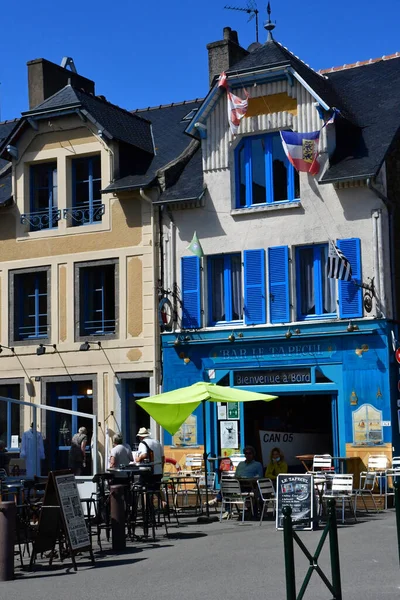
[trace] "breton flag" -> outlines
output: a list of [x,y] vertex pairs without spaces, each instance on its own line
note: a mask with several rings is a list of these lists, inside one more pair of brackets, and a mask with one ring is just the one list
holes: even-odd
[[228,113],[228,118],[232,134],[235,135],[237,134],[241,119],[245,116],[248,108],[248,102],[249,94],[245,91],[246,98],[244,100],[233,94],[230,90],[228,86],[226,73],[224,71],[220,76],[218,87],[225,87],[227,93]]
[[349,261],[344,255],[338,247],[330,240],[329,246],[329,250],[327,266],[327,277],[344,281],[351,281],[352,277],[352,272],[351,265]]
[[315,176],[319,171],[320,166],[317,159],[318,155],[318,148],[320,131],[308,133],[297,133],[290,131],[281,131],[280,133],[284,150],[287,157],[291,164],[295,167],[297,171],[307,172]]

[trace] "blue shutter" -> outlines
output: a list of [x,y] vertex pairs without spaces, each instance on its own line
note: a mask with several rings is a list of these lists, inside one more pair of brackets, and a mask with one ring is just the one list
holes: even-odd
[[287,246],[277,246],[268,249],[268,266],[269,288],[269,299],[270,319],[271,323],[284,323],[289,322],[290,318],[289,299],[289,250]]
[[262,324],[266,322],[265,285],[265,253],[264,249],[258,249],[256,250],[248,250],[244,251],[244,308],[245,322],[247,325]]
[[196,256],[190,256],[188,257],[182,257],[181,262],[182,299],[183,304],[182,311],[182,328],[187,329],[196,329],[201,327],[200,292],[200,259]]
[[[362,288],[358,287],[351,281],[339,281],[339,312],[340,318],[346,319],[359,317],[363,317],[363,309]],[[361,255],[361,246],[359,238],[337,240],[337,245],[351,264],[353,280],[358,284],[362,284]]]

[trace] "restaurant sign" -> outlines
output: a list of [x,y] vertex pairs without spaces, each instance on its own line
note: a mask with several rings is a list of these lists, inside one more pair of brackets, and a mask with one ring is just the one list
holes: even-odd
[[337,349],[335,345],[330,343],[311,343],[266,344],[261,344],[245,346],[239,345],[235,347],[223,345],[214,346],[208,356],[216,362],[245,361],[249,362],[254,360],[261,361],[277,361],[299,359],[331,358],[336,353]]
[[298,384],[311,384],[311,369],[307,368],[302,369],[290,369],[268,370],[236,371],[234,373],[234,386],[259,385],[280,385],[285,384],[289,385]]

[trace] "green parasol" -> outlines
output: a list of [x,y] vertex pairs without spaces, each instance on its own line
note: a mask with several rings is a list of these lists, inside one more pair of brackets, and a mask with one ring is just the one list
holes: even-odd
[[198,382],[193,385],[157,395],[141,400],[136,401],[156,422],[172,435],[176,433],[179,428],[203,401],[219,402],[235,402],[264,401],[268,402],[278,397],[254,392],[244,391],[240,389],[227,387],[205,382]]
[[206,508],[207,518],[209,518],[207,475],[206,427],[206,420],[205,401],[218,402],[233,402],[272,401],[278,397],[264,394],[227,387],[205,382],[198,382],[193,385],[157,395],[141,400],[136,401],[156,422],[173,436],[189,416],[202,402],[203,406],[204,457],[206,500]]

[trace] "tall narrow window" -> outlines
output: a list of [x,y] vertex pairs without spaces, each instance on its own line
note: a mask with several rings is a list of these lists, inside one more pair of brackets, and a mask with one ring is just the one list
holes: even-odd
[[243,321],[243,315],[242,267],[241,256],[238,252],[237,254],[213,256],[208,258],[209,278],[210,318],[211,325],[220,322]]
[[321,316],[335,316],[337,311],[336,292],[336,280],[327,277],[328,244],[309,246],[297,249],[297,279],[298,301],[298,318],[303,319]]
[[108,264],[104,265],[79,267],[79,309],[80,313],[79,326],[79,336],[100,336],[114,334],[116,330],[116,314],[115,307],[116,303],[115,268],[115,264]]
[[13,290],[14,294],[13,311],[14,316],[13,323],[13,341],[19,341],[33,339],[47,338],[49,334],[48,287],[48,269],[43,271],[25,272],[13,274]]
[[89,157],[77,158],[72,161],[72,180],[73,208],[64,210],[64,215],[70,219],[71,225],[76,226],[101,222],[104,211],[104,205],[101,201],[101,161],[99,155]]
[[279,133],[274,133],[261,136],[253,136],[242,139],[235,152],[236,160],[237,184],[237,207],[241,208],[264,204],[270,204],[276,202],[289,202],[299,198],[299,177],[297,172],[289,162],[284,152]]
[[30,213],[21,215],[21,223],[29,223],[31,232],[46,229],[56,228],[61,215],[57,203],[57,162],[52,162],[30,166]]

